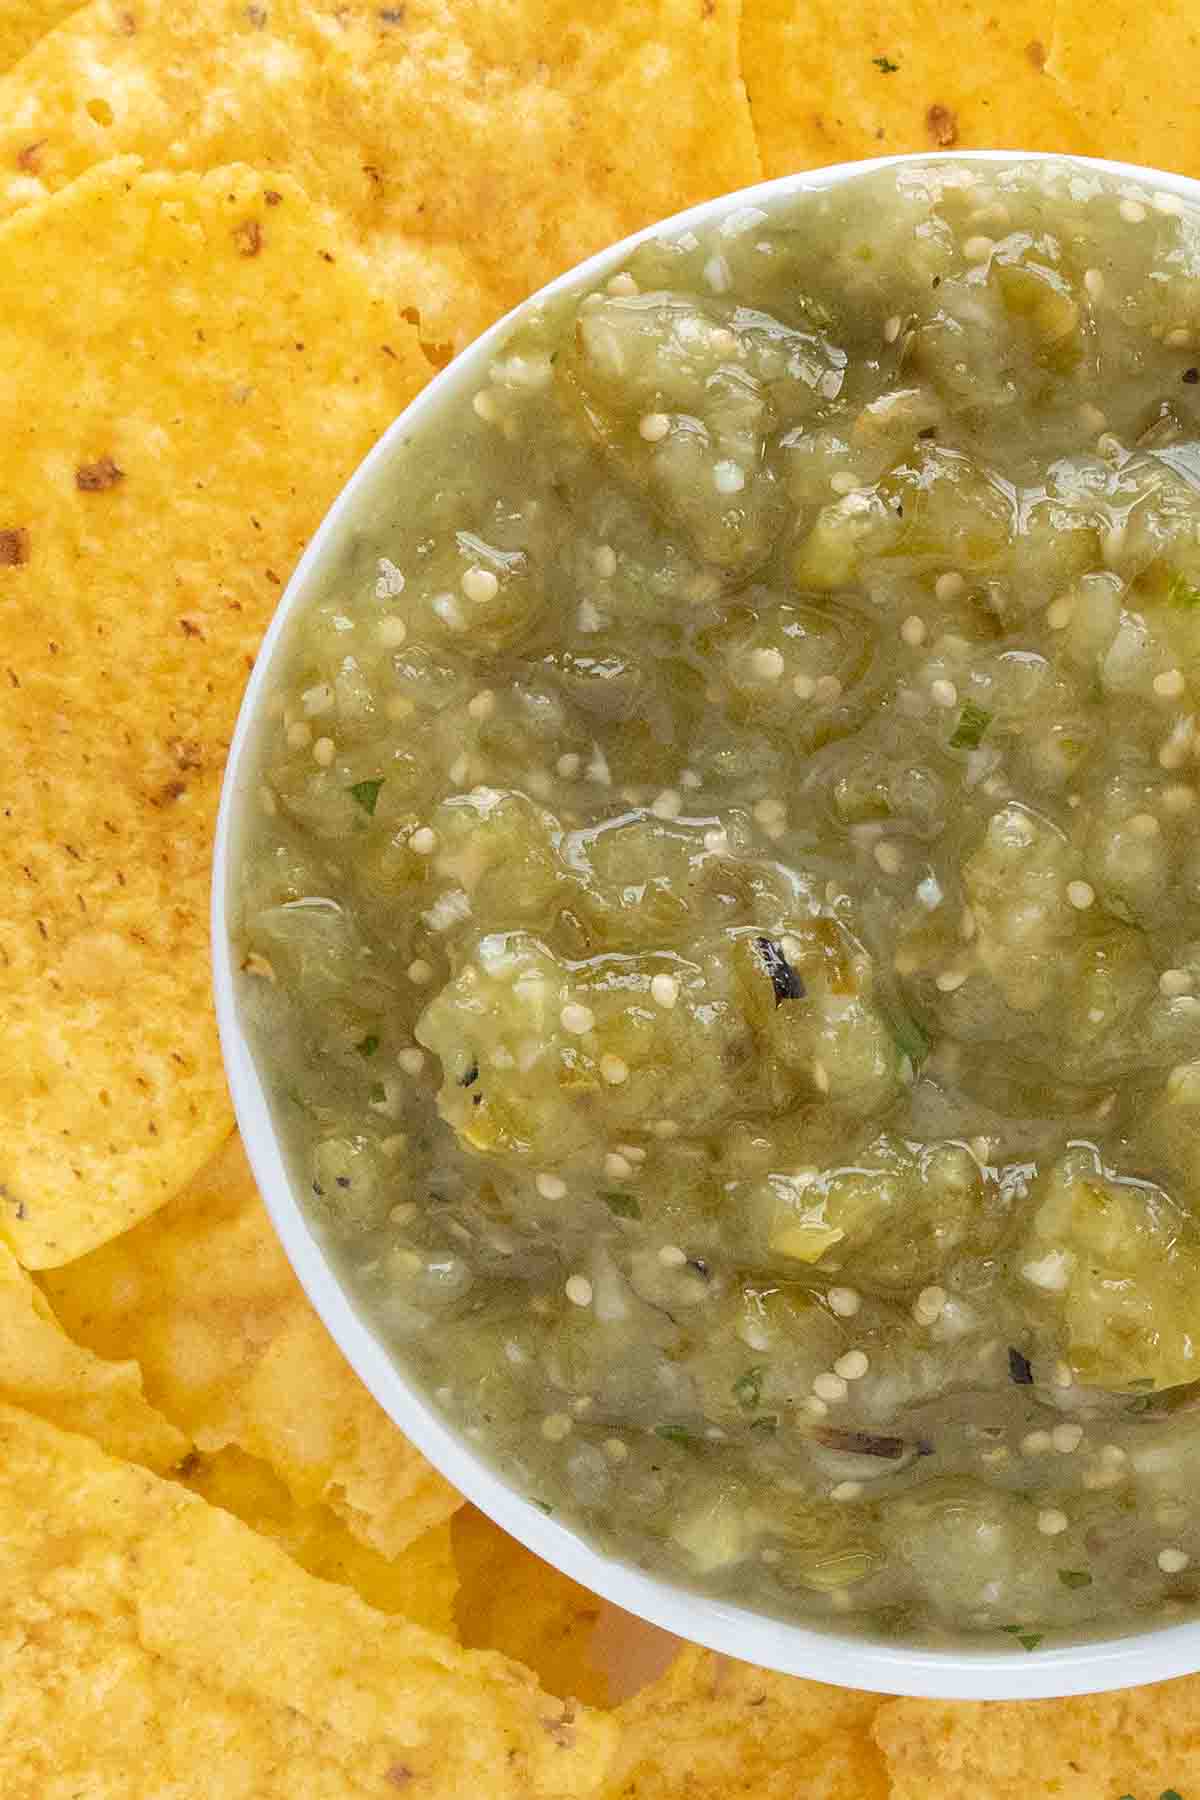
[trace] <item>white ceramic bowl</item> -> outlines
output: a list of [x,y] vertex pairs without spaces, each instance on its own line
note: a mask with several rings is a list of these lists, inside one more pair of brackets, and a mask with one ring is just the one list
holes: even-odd
[[[777,1620],[660,1580],[606,1555],[512,1490],[464,1440],[448,1429],[357,1310],[310,1230],[287,1169],[252,1051],[240,1025],[228,925],[236,836],[251,780],[253,738],[276,654],[295,608],[306,602],[322,571],[406,436],[445,404],[477,387],[526,302],[492,327],[430,382],[374,447],[334,503],[292,575],[260,651],[243,700],[226,770],[215,843],[212,933],[216,1004],[226,1068],[246,1151],[284,1249],[317,1311],[347,1359],[384,1410],[455,1487],[525,1546],[595,1593],[668,1631],[752,1663],[842,1686],[898,1694],[957,1699],[1020,1699],[1094,1692],[1156,1681],[1200,1670],[1200,1622],[1038,1651],[957,1648],[932,1650],[868,1641],[851,1635]],[[1200,201],[1200,181],[1125,164],[1084,158],[1058,159],[1012,150],[877,158],[786,177],[707,202],[625,239],[551,282],[533,299],[594,285],[623,265],[634,246],[648,238],[707,226],[728,211],[749,204],[770,205],[800,192],[826,189],[876,169],[926,163],[1067,160],[1085,170]]]

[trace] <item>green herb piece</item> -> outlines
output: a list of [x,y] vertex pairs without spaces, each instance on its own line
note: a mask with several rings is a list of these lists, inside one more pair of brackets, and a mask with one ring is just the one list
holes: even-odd
[[534,1503],[542,1512],[548,1516],[552,1516],[555,1510],[552,1505],[542,1500],[534,1498]]
[[1181,1797],[1177,1790],[1171,1788],[1163,1791],[1160,1796],[1160,1800],[1181,1800]]
[[372,1084],[369,1090],[369,1097],[370,1101],[377,1104],[382,1103],[386,1100],[386,1089],[382,1083],[377,1082]]
[[1093,1580],[1091,1573],[1087,1570],[1067,1569],[1059,1569],[1058,1574],[1060,1582],[1069,1589],[1080,1589],[1091,1585]]
[[949,741],[951,748],[977,749],[994,716],[990,712],[968,700],[961,709],[956,727]]
[[884,55],[872,59],[874,66],[883,74],[890,74],[898,71],[900,65]]
[[1156,1383],[1155,1378],[1151,1377],[1137,1378],[1130,1381],[1128,1385],[1131,1390],[1137,1389],[1142,1390],[1154,1390]]
[[683,1425],[669,1423],[659,1425],[654,1428],[655,1435],[666,1440],[685,1445],[697,1444],[699,1440],[693,1432]]
[[637,1220],[641,1218],[641,1206],[636,1196],[616,1190],[602,1191],[601,1197],[615,1216]]
[[765,1365],[757,1365],[748,1369],[736,1379],[732,1386],[733,1397],[742,1411],[752,1414],[757,1408],[761,1399],[762,1381],[765,1370]]
[[890,1018],[892,1035],[898,1050],[916,1066],[923,1062],[931,1047],[931,1041],[928,1035],[917,1021],[897,1008]]
[[1200,607],[1200,589],[1188,581],[1183,575],[1176,572],[1169,576],[1167,594],[1168,604],[1188,610]]
[[1023,1633],[1017,1635],[1017,1640],[1028,1653],[1033,1651],[1043,1642],[1043,1634]]
[[355,1047],[364,1058],[369,1058],[377,1052],[380,1044],[380,1037],[374,1033],[368,1033]]
[[777,1432],[779,1423],[778,1415],[762,1415],[750,1421],[750,1430],[766,1435],[773,1435]]
[[383,784],[382,779],[370,779],[353,784],[349,790],[352,797],[369,817],[374,815],[379,794]]

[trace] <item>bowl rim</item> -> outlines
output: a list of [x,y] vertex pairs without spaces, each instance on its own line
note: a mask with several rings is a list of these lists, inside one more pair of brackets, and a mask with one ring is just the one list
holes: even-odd
[[702,227],[733,211],[835,186],[889,167],[1054,163],[1200,202],[1200,181],[1171,172],[1103,158],[1003,149],[889,155],[797,172],[714,197],[639,230],[567,270],[508,312],[431,378],[367,453],[324,516],[286,584],[256,658],[239,710],[223,778],[214,845],[210,924],[216,1013],[226,1073],[245,1150],[276,1233],[305,1292],[336,1344],[381,1408],[453,1486],[529,1550],[611,1603],[678,1637],[771,1669],[847,1688],[932,1699],[1013,1700],[1097,1693],[1200,1671],[1200,1620],[1040,1650],[922,1649],[784,1621],[675,1585],[594,1548],[585,1537],[542,1513],[448,1427],[402,1370],[340,1282],[300,1208],[258,1071],[240,1021],[229,919],[239,829],[251,784],[248,768],[260,708],[282,636],[366,495],[408,433],[459,391],[478,384],[496,350],[531,306],[607,277],[646,240]]

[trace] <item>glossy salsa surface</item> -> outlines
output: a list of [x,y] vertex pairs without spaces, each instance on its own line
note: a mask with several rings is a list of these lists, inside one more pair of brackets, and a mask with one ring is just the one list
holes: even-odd
[[243,1009],[313,1221],[367,1319],[448,1419],[523,1493],[629,1562],[776,1614],[924,1642],[1037,1643],[1186,1616],[1198,1595],[1200,1459],[1200,822],[1193,712],[1200,675],[1200,218],[1181,200],[1054,163],[891,169],[643,245],[613,277],[521,320],[480,386],[405,445],[292,626],[275,665],[237,873]]

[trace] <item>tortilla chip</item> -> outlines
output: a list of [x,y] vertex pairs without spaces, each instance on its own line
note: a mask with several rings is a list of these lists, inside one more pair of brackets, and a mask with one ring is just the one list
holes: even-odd
[[592,1654],[593,1640],[605,1604],[597,1597],[539,1559],[473,1507],[466,1506],[457,1514],[450,1529],[460,1584],[456,1612],[461,1642],[472,1647],[498,1650],[531,1668],[550,1692],[595,1705],[607,1705],[611,1699],[608,1680]]
[[386,1559],[357,1540],[326,1505],[301,1507],[266,1463],[229,1448],[210,1456],[197,1455],[189,1459],[180,1477],[189,1490],[241,1519],[255,1531],[271,1539],[312,1575],[350,1587],[379,1612],[401,1615],[449,1637],[457,1635],[454,1606],[458,1583],[449,1524],[437,1525],[414,1540],[394,1561]]
[[80,0],[5,0],[0,12],[0,73],[14,64],[42,37],[78,6]]
[[277,1547],[177,1485],[105,1457],[89,1440],[63,1433],[14,1409],[0,1406],[0,1593],[0,1791],[16,1800],[79,1794],[252,1797],[415,1794],[426,1800],[585,1796],[597,1790],[612,1743],[610,1723],[541,1694],[529,1673],[493,1654],[465,1651],[419,1626],[374,1612],[349,1591],[306,1575]]
[[224,758],[246,672],[296,555],[354,465],[429,374],[413,330],[392,318],[294,185],[235,168],[204,177],[140,174],[128,160],[108,165],[0,230],[0,439],[7,447],[0,507],[0,742],[6,813],[0,860],[0,1234],[29,1268],[67,1262],[136,1222],[172,1195],[222,1141],[231,1124],[209,994],[207,924],[210,842]]
[[[742,60],[758,142],[767,176],[877,155],[937,149],[989,147],[1123,155],[1135,160],[1145,151],[1122,112],[1121,143],[1114,149],[1110,129],[1102,136],[1077,112],[1077,96],[1064,90],[1049,70],[1053,15],[1040,0],[1012,0],[1003,7],[981,0],[946,7],[935,0],[904,0],[888,8],[842,6],[835,0],[745,0],[742,28]],[[1112,65],[1125,80],[1140,63],[1144,39],[1130,12],[1131,54],[1139,60]],[[1181,168],[1180,150],[1200,163],[1200,132],[1192,125],[1170,163]],[[1093,11],[1088,35],[1112,45],[1109,30],[1097,35]]]
[[893,1800],[929,1800],[932,1795],[969,1793],[995,1800],[1028,1800],[1035,1795],[1053,1795],[1056,1800],[1089,1800],[1126,1795],[1155,1800],[1173,1790],[1188,1797],[1200,1782],[1200,1676],[1127,1691],[1054,1701],[1004,1704],[948,1703],[902,1700],[881,1707],[873,1732],[886,1756]]
[[871,1736],[871,1723],[881,1704],[880,1697],[838,1689],[762,1670],[688,1645],[660,1679],[619,1707],[614,1716],[621,1730],[616,1768],[605,1791],[606,1800],[731,1800],[739,1794],[758,1800],[809,1800],[888,1800],[889,1790],[884,1761]]
[[1200,48],[1200,17],[1190,0],[1159,0],[1145,10],[1122,6],[1104,10],[1099,31],[1096,11],[1077,0],[1058,0],[1046,49],[1045,73],[1067,99],[1096,153],[1200,176],[1200,127],[1186,70],[1195,66]]
[[129,1360],[106,1361],[72,1342],[60,1326],[44,1296],[7,1250],[0,1244],[0,1400],[22,1406],[49,1422],[93,1437],[106,1451],[163,1472],[178,1464],[190,1448],[188,1440],[146,1401],[137,1364]]
[[149,1398],[207,1454],[233,1447],[270,1465],[302,1508],[326,1503],[363,1545],[392,1558],[423,1533],[447,1519],[462,1501],[391,1423],[346,1363],[309,1304],[279,1244],[235,1134],[181,1195],[153,1218],[86,1258],[41,1278],[64,1328],[99,1355],[133,1355],[141,1366]]
[[[548,0],[536,6],[461,0],[409,0],[391,7],[374,0],[210,0],[202,8],[165,0],[94,0],[36,48],[0,93],[0,215],[69,181],[101,157],[134,151],[158,166],[204,168],[236,160],[293,174],[313,197],[336,208],[401,307],[416,309],[427,341],[460,346],[520,298],[586,254],[695,200],[756,180],[759,164],[738,65],[737,0]],[[132,4],[138,30],[124,28]],[[33,168],[20,159],[36,143]]]

